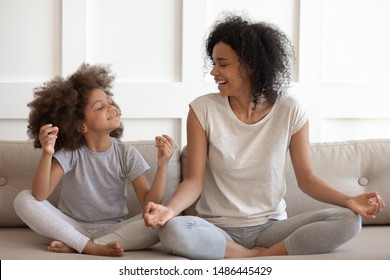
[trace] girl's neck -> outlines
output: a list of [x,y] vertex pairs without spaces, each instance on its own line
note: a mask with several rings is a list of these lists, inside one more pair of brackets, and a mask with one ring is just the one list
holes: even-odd
[[111,139],[112,138],[108,135],[104,137],[100,136],[101,137],[91,137],[91,135],[84,135],[85,143],[86,146],[90,151],[95,152],[102,152],[106,151],[110,148],[112,143]]

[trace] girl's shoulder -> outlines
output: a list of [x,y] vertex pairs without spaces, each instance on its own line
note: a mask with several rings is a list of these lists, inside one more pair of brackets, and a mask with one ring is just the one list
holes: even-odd
[[122,152],[126,151],[130,151],[134,149],[133,145],[129,142],[125,142],[117,138],[113,137],[111,138],[113,147],[116,150],[122,151]]

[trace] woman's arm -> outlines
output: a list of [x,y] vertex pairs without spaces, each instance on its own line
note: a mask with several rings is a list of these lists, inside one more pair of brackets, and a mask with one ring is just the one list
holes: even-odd
[[187,123],[187,158],[188,156],[187,165],[187,172],[186,176],[176,191],[173,197],[166,207],[171,208],[176,216],[193,204],[198,198],[202,190],[206,164],[208,144],[206,135],[200,123],[192,109],[190,109],[188,114]]
[[339,191],[331,185],[314,175],[311,158],[311,151],[309,139],[309,125],[307,121],[304,126],[295,134],[292,137],[290,145],[290,153],[292,162],[298,185],[303,192],[315,199],[323,202],[349,208],[366,218],[375,218],[375,214],[379,212],[383,209],[384,205],[383,201],[379,195],[375,192],[363,194],[353,197]]
[[62,176],[63,176],[63,170],[57,160],[53,159],[54,149],[55,144],[58,132],[58,127],[53,127],[50,123],[41,127],[39,137],[42,148],[42,152],[40,160],[37,169],[33,178],[32,187],[32,194],[37,200],[41,201],[46,199],[52,192]]
[[157,227],[164,224],[171,218],[179,214],[194,203],[201,193],[203,186],[203,180],[205,171],[207,154],[208,143],[206,135],[195,114],[192,109],[189,110],[187,121],[187,144],[188,158],[187,175],[178,187],[169,203],[165,206],[149,203],[144,210],[144,217],[146,224],[152,227]]

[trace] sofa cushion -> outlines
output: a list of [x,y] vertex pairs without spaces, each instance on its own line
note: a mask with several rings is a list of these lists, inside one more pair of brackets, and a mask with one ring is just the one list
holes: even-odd
[[[169,162],[167,175],[166,190],[163,199],[162,203],[165,204],[169,201],[181,180],[181,168],[180,149],[176,144],[174,154]],[[154,176],[157,170],[157,149],[154,141],[139,141],[135,142],[130,142],[141,154],[148,163],[150,168],[146,173],[149,182],[152,184]],[[139,203],[136,197],[134,189],[131,187],[127,188],[128,194],[128,204],[129,216],[134,216],[138,214],[142,213],[142,208]]]
[[16,214],[13,207],[13,203],[14,199],[19,192],[31,185],[32,178],[41,152],[33,148],[33,144],[22,141],[0,141],[0,226],[7,226],[24,225]]
[[[32,142],[26,141],[2,141],[0,143],[0,226],[24,226],[24,224],[14,211],[13,202],[17,194],[22,190],[27,189],[31,189],[31,182],[41,154],[41,150],[34,148]],[[145,159],[151,168],[147,171],[146,176],[151,184],[157,168],[157,151],[153,140],[146,140],[144,141],[129,141],[141,154]],[[166,191],[163,201],[167,201],[175,190],[181,179],[180,154],[180,149],[176,145],[175,151],[169,163],[168,168]],[[143,212],[136,197],[133,189],[130,184],[128,191],[128,201],[129,215],[133,216]],[[57,207],[60,189],[56,188],[52,195],[47,199]]]
[[[388,205],[390,196],[390,139],[371,139],[369,140],[361,140],[319,143],[315,143],[311,144],[313,167],[316,175],[328,182],[338,189],[350,195],[355,195],[366,192],[378,191],[381,196]],[[298,187],[292,167],[290,159],[288,159],[286,165],[286,174],[287,192],[285,197],[288,215],[291,216],[307,211],[330,207],[330,205],[316,201],[303,193]],[[385,207],[383,211],[377,215],[376,219],[363,219],[363,224],[390,224],[390,207]]]

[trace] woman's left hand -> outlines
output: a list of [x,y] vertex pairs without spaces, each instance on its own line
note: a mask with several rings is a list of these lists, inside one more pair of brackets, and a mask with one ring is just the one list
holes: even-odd
[[371,192],[369,193],[365,193],[355,196],[351,198],[347,201],[346,206],[357,213],[358,214],[365,218],[371,219],[375,219],[376,218],[376,214],[382,211],[385,205],[384,201],[383,200],[379,195],[377,192]]

